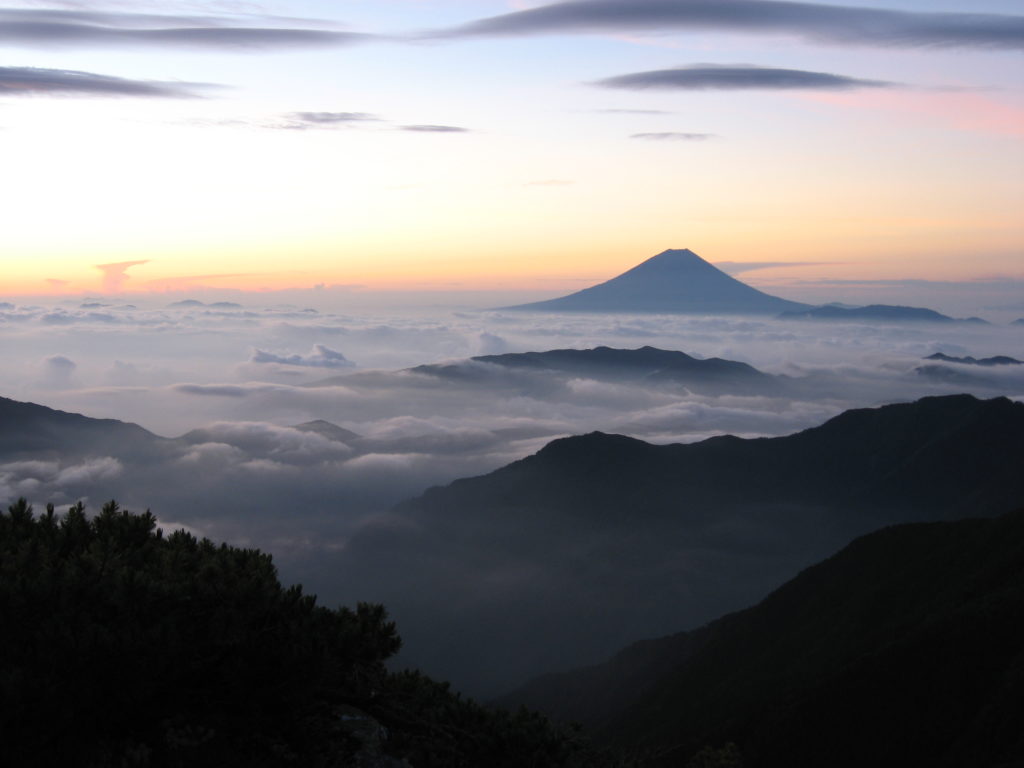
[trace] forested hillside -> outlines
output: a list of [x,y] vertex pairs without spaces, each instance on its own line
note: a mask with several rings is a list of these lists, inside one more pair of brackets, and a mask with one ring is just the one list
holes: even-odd
[[286,588],[280,584],[270,555],[198,539],[182,530],[165,536],[150,513],[130,514],[111,502],[91,519],[80,503],[61,516],[51,507],[37,517],[23,499],[0,515],[0,704],[3,715],[0,763],[6,766],[52,765],[99,766],[435,766],[588,766],[612,763],[583,745],[570,731],[553,728],[541,716],[484,708],[417,673],[390,673],[383,664],[402,644],[395,627],[379,604],[329,610],[297,586]]

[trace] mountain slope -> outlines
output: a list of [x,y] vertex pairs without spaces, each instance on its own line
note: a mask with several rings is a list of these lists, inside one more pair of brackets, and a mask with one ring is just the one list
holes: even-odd
[[0,455],[7,459],[17,457],[39,459],[56,455],[111,454],[146,452],[158,449],[169,442],[137,425],[112,419],[97,419],[53,409],[33,403],[22,402],[0,397]]
[[971,356],[957,357],[944,354],[945,353],[937,352],[923,359],[943,362],[977,366],[988,367],[1007,365],[1019,365],[1024,364],[1024,362],[1008,356],[1002,355],[979,359]]
[[604,665],[540,679],[502,700],[504,704],[525,704],[566,719],[581,720],[603,740],[667,756],[649,765],[679,765],[704,745],[736,742],[751,766],[990,765],[1024,757],[1024,632],[1024,510],[995,519],[897,526],[860,538],[834,556],[800,574],[755,607],[723,618],[699,630],[632,645]]
[[[649,346],[636,349],[620,349],[600,346],[590,349],[558,349],[541,352],[510,353],[472,357],[470,362],[499,366],[510,371],[549,373],[616,381],[637,381],[680,384],[694,391],[713,393],[764,393],[777,390],[781,382],[778,377],[766,374],[745,363],[718,358],[698,359],[679,351],[664,350]],[[465,381],[480,376],[480,369],[458,363],[423,365],[410,369],[412,372]]]
[[785,319],[852,321],[864,320],[890,322],[926,322],[987,324],[987,321],[974,317],[962,319],[954,318],[929,309],[894,305],[876,305],[857,307],[829,305],[784,311],[779,317]]
[[650,258],[624,273],[605,282],[561,298],[504,308],[516,310],[564,312],[646,312],[712,314],[770,314],[807,309],[807,305],[782,299],[759,291],[727,275],[688,249],[676,250],[670,249]]
[[[339,582],[364,585],[369,598],[389,605],[418,653],[411,661],[479,695],[496,694],[535,674],[599,660],[630,641],[693,626],[756,601],[793,574],[859,535],[889,523],[995,514],[1019,506],[1024,498],[1024,405],[1001,398],[984,401],[963,395],[847,412],[818,427],[788,437],[748,440],[723,436],[692,444],[656,446],[626,437],[597,433],[554,441],[536,454],[491,473],[430,490],[355,534],[338,560]],[[440,622],[452,630],[441,637],[430,631]]]

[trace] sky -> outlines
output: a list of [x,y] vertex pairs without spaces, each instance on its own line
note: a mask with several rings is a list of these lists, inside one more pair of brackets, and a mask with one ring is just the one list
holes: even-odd
[[[373,598],[390,605],[409,644],[446,642],[420,592],[372,541],[381,526],[404,530],[395,506],[438,485],[489,472],[534,453],[554,439],[598,430],[660,443],[698,441],[715,435],[782,436],[812,427],[849,409],[955,393],[1024,400],[1024,364],[989,368],[922,359],[932,354],[1023,357],[1024,270],[1024,1],[942,0],[783,2],[776,0],[267,0],[0,2],[0,396],[100,418],[133,422],[155,434],[143,440],[95,439],[11,434],[0,445],[0,503],[25,497],[39,509],[83,501],[92,512],[112,497],[131,510],[151,509],[162,526],[272,552],[284,582],[299,581],[329,605]],[[499,308],[558,296],[604,281],[669,248],[688,248],[744,282],[789,300],[920,305],[982,323],[824,323],[763,317],[533,313]],[[746,363],[769,375],[757,389],[707,390],[661,379],[513,370],[469,357],[599,346],[635,349],[644,345]],[[451,572],[469,588],[513,589],[521,581],[542,596],[567,594],[501,558],[487,570]],[[757,576],[758,592],[687,615],[695,623],[746,605],[787,575]],[[693,596],[720,553],[714,546],[685,554]],[[627,639],[607,636],[586,660],[597,661]],[[653,634],[685,628],[674,623],[642,630]],[[350,579],[352,563],[371,565]]]
[[973,284],[1019,294],[1024,282],[1024,7],[1019,0],[979,0],[969,6],[945,0],[792,4],[773,0],[597,0],[555,3],[520,0],[292,0],[288,2],[8,2],[0,3],[0,298],[233,291],[332,293],[338,304],[358,292],[519,292],[524,300],[556,295],[604,280],[667,248],[691,248],[710,262],[730,265],[751,283],[790,298],[830,300],[876,293],[899,304],[926,280],[939,296]]

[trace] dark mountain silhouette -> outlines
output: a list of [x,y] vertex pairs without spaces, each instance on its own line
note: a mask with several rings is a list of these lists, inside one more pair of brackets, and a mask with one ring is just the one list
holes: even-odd
[[[785,437],[747,440],[726,436],[686,445],[657,446],[627,437],[597,433],[554,441],[534,455],[486,475],[435,488],[356,533],[338,559],[338,582],[361,585],[367,598],[388,604],[417,652],[407,660],[476,694],[495,693],[535,674],[599,660],[630,641],[691,627],[753,602],[794,574],[859,535],[889,523],[993,514],[1019,506],[1024,497],[1024,405],[1002,398],[984,401],[962,395],[846,412],[818,427]],[[450,628],[440,636],[433,629],[440,624]]]
[[1012,325],[1024,326],[1024,318],[1019,318],[1011,322],[1011,326]]
[[4,719],[0,763],[5,766],[74,766],[84,768],[119,766],[232,766],[272,767],[449,768],[459,766],[573,768],[615,768],[615,757],[589,748],[573,730],[555,727],[535,713],[502,711],[466,700],[441,683],[411,672],[389,673],[383,662],[401,646],[401,639],[382,606],[360,603],[353,608],[328,609],[300,587],[281,584],[270,554],[197,539],[183,530],[163,534],[151,513],[131,514],[111,501],[91,515],[78,503],[61,516],[52,506],[36,511],[22,498],[0,514],[0,702]]
[[938,352],[923,358],[929,360],[947,362],[967,365],[984,366],[1017,365],[1024,364],[1024,362],[1011,357],[1002,355],[985,358],[977,359],[971,356],[959,357],[951,356]]
[[850,307],[831,304],[823,306],[784,311],[778,316],[783,319],[835,320],[839,321],[852,320],[873,320],[895,322],[910,322],[973,323],[988,324],[983,319],[974,317],[962,319],[953,318],[930,309],[892,305],[883,305],[879,304],[860,307]]
[[112,419],[97,419],[53,409],[33,403],[22,402],[0,397],[0,454],[6,459],[20,457],[40,459],[60,455],[71,456],[89,453],[117,455],[125,453],[146,454],[160,450],[171,442],[148,431],[137,425]]
[[[777,377],[766,374],[745,363],[718,358],[698,359],[679,351],[669,351],[647,346],[637,349],[620,349],[601,346],[591,349],[559,349],[542,352],[513,353],[472,357],[471,361],[491,364],[514,370],[548,372],[608,380],[659,382],[682,384],[696,391],[729,392],[765,392],[776,388]],[[480,375],[478,368],[457,364],[418,365],[411,371],[467,381]]]
[[560,718],[584,722],[597,739],[661,755],[645,764],[679,766],[705,745],[737,744],[748,766],[1016,766],[1024,756],[1024,680],[1019,672],[1024,643],[1024,510],[995,519],[901,525],[863,536],[826,561],[804,571],[753,608],[724,617],[700,629],[632,645],[602,665],[541,678],[501,700],[501,704],[527,705]]
[[715,314],[773,314],[804,309],[807,305],[775,297],[757,290],[726,274],[688,249],[676,250],[670,249],[648,259],[637,266],[610,280],[561,298],[504,308],[514,310],[561,312],[637,312]]

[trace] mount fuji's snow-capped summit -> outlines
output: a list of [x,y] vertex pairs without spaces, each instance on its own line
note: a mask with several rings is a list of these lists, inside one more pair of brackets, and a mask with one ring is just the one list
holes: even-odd
[[729,276],[688,249],[668,249],[610,280],[561,298],[510,307],[504,309],[540,311],[623,312],[769,314],[806,309],[806,305],[772,296],[757,290]]

